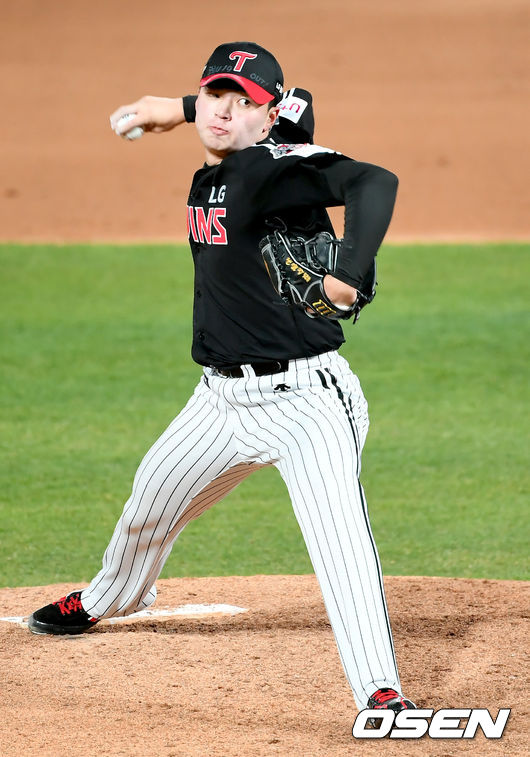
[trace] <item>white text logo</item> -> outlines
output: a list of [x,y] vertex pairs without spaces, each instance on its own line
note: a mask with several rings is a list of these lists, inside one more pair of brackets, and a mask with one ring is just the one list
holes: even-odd
[[[436,712],[432,709],[406,709],[397,713],[392,710],[368,709],[361,711],[356,718],[352,731],[353,737],[359,739],[374,739],[387,737],[397,739],[418,739],[427,734],[432,739],[473,739],[480,727],[486,738],[499,739],[503,735],[511,710],[507,708],[499,710],[495,721],[487,709],[463,709],[443,709]],[[376,718],[376,727],[369,727],[368,720]],[[467,724],[461,725],[461,720],[467,720]]]

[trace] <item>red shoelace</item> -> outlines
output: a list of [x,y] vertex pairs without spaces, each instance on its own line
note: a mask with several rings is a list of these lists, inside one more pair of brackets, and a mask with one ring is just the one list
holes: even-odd
[[80,600],[80,593],[75,593],[61,598],[57,601],[52,604],[57,605],[62,615],[68,615],[74,612],[84,611],[83,607]]
[[375,709],[382,706],[387,702],[394,699],[398,698],[402,698],[396,691],[392,690],[388,690],[384,691],[377,691],[372,697],[376,702]]

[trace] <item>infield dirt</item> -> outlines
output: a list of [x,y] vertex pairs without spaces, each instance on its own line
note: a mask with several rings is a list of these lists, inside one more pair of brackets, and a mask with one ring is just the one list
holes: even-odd
[[[185,239],[185,201],[192,173],[203,161],[193,126],[128,144],[111,133],[107,117],[118,106],[143,94],[180,95],[195,91],[205,58],[219,41],[254,38],[277,53],[286,73],[286,85],[308,87],[315,97],[316,141],[356,158],[389,167],[401,177],[398,201],[388,239],[526,239],[530,238],[528,177],[530,173],[528,48],[530,9],[527,0],[376,0],[285,1],[194,5],[170,0],[144,1],[8,0],[2,7],[3,38],[0,59],[3,112],[0,146],[0,240],[52,241]],[[0,623],[2,677],[0,751],[3,756],[150,755],[164,757],[284,755],[331,756],[363,754],[451,756],[459,753],[528,755],[527,583],[427,578],[386,578],[386,585],[404,691],[424,708],[468,707],[513,708],[503,740],[354,743],[350,730],[356,713],[314,577],[251,577],[161,580],[157,607],[196,603],[229,603],[249,608],[244,615],[140,621],[114,626],[102,623],[91,633],[71,639],[35,636],[11,623]],[[0,589],[0,616],[25,615],[76,586]]]
[[[529,585],[523,582],[405,577],[387,577],[385,582],[404,690],[421,708],[488,707],[495,718],[500,707],[513,708],[503,739],[487,741],[480,732],[473,741],[352,741],[351,730],[356,712],[314,576],[259,576],[251,577],[176,579],[159,581],[158,608],[201,603],[225,603],[248,609],[244,614],[195,618],[149,619],[111,625],[103,621],[88,634],[70,638],[32,635],[24,628],[0,621],[0,659],[3,677],[0,740],[2,756],[39,755],[47,757],[89,755],[125,755],[167,757],[254,757],[272,755],[333,757],[372,754],[444,757],[457,754],[496,755],[528,755],[528,685],[525,673],[525,635]],[[1,614],[21,616],[76,587],[67,584],[49,587],[0,590]]]

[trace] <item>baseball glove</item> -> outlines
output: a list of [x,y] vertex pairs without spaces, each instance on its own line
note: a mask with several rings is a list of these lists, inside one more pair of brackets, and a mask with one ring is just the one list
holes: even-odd
[[376,284],[376,269],[375,259],[357,291],[357,299],[350,308],[344,309],[337,306],[326,295],[323,284],[324,275],[335,272],[338,253],[343,240],[334,238],[329,232],[320,232],[308,239],[286,232],[276,230],[260,240],[260,249],[266,268],[275,290],[287,304],[302,306],[309,317],[321,316],[332,320],[353,318],[354,323],[358,320],[361,309],[374,299]]

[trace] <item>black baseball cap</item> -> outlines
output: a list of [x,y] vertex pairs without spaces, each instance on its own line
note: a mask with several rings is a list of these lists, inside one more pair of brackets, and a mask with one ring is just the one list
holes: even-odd
[[236,81],[247,93],[252,99],[260,105],[280,99],[283,91],[283,75],[280,65],[272,54],[264,48],[254,42],[234,42],[221,44],[214,51],[208,60],[202,74],[200,86],[205,86],[216,80],[225,79]]

